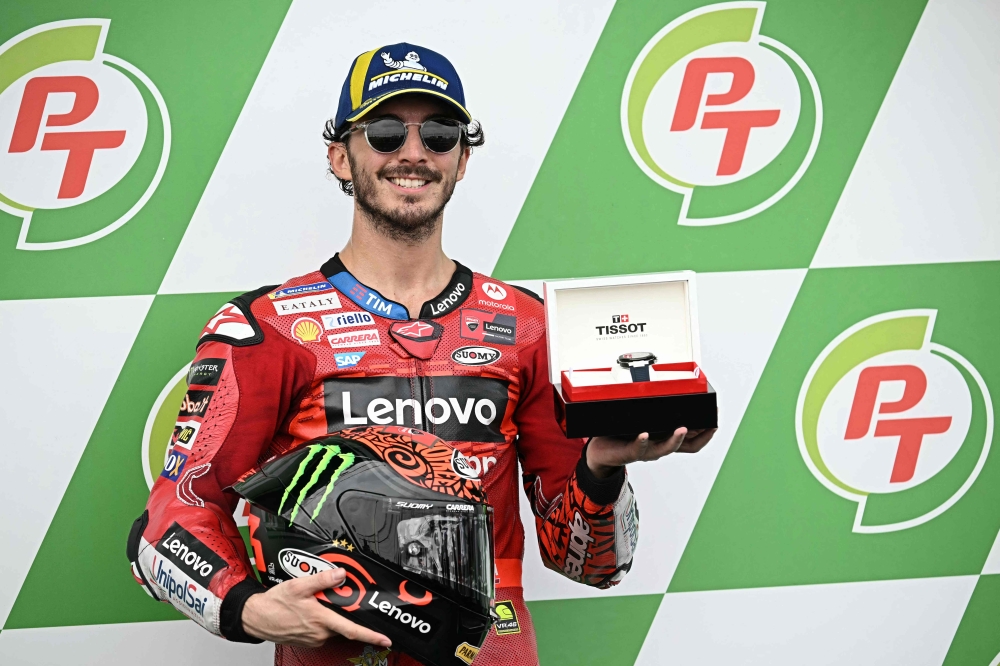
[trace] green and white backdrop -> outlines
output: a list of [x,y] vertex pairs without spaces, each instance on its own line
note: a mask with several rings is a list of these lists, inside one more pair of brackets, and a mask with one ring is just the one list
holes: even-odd
[[720,394],[721,429],[707,451],[630,470],[642,511],[640,546],[631,575],[611,592],[590,591],[543,569],[529,536],[525,582],[545,664],[932,664],[997,666],[1000,652],[1000,453],[992,449],[1000,381],[1000,39],[1000,6],[993,0],[776,0],[703,4],[690,0],[342,3],[325,0],[139,3],[114,0],[15,2],[0,5],[0,334],[4,428],[0,491],[0,664],[267,664],[269,647],[227,645],[145,596],[128,574],[124,538],[161,465],[170,424],[200,325],[231,295],[313,269],[344,243],[352,204],[327,177],[321,134],[353,55],[382,44],[408,40],[447,53],[464,77],[470,107],[488,134],[446,214],[446,251],[482,272],[532,285],[546,278],[684,269],[699,271],[703,364]]

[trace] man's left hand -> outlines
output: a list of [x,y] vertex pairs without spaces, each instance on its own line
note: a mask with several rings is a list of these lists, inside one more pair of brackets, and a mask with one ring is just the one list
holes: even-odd
[[605,478],[615,473],[619,467],[636,461],[653,461],[675,452],[695,453],[701,450],[714,436],[716,429],[689,430],[681,426],[669,437],[655,440],[651,439],[649,433],[641,433],[636,439],[629,441],[611,437],[593,437],[587,448],[587,463],[592,472],[599,478]]

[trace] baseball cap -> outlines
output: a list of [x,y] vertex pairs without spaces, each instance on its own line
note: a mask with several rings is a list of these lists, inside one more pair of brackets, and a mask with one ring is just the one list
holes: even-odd
[[397,43],[368,51],[356,57],[343,85],[335,121],[338,131],[347,123],[360,119],[383,101],[403,93],[420,93],[434,95],[448,103],[467,122],[472,122],[472,115],[466,110],[463,86],[453,65],[442,55],[429,49],[408,43]]

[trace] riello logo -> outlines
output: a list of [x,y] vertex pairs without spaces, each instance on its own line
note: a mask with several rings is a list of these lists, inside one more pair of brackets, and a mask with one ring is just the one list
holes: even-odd
[[685,14],[664,27],[642,48],[627,77],[621,104],[621,120],[625,142],[635,162],[653,181],[684,196],[677,224],[689,226],[718,225],[746,219],[772,206],[791,190],[807,170],[818,146],[822,125],[822,105],[818,83],[804,61],[787,46],[760,33],[766,2],[730,2],[706,6]]
[[840,334],[826,347],[810,368],[799,395],[796,416],[798,446],[805,462],[817,480],[834,493],[858,504],[852,531],[860,533],[882,533],[912,528],[939,516],[957,503],[973,484],[988,458],[993,431],[994,415],[989,391],[977,369],[956,351],[932,341],[936,315],[935,310],[909,310],[885,313],[862,321]]
[[[76,19],[43,24],[20,34],[0,46],[0,209],[23,219],[16,248],[24,250],[52,250],[87,244],[110,234],[131,220],[152,196],[165,170],[170,150],[170,124],[165,102],[153,82],[135,66],[103,50],[110,26],[109,19]],[[31,232],[32,225],[41,225],[41,231]]]

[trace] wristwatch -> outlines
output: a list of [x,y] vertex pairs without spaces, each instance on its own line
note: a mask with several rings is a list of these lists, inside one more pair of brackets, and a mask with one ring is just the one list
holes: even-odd
[[657,360],[654,354],[647,352],[633,352],[620,355],[617,360],[618,365],[629,370],[633,382],[650,381],[650,366],[654,364]]

